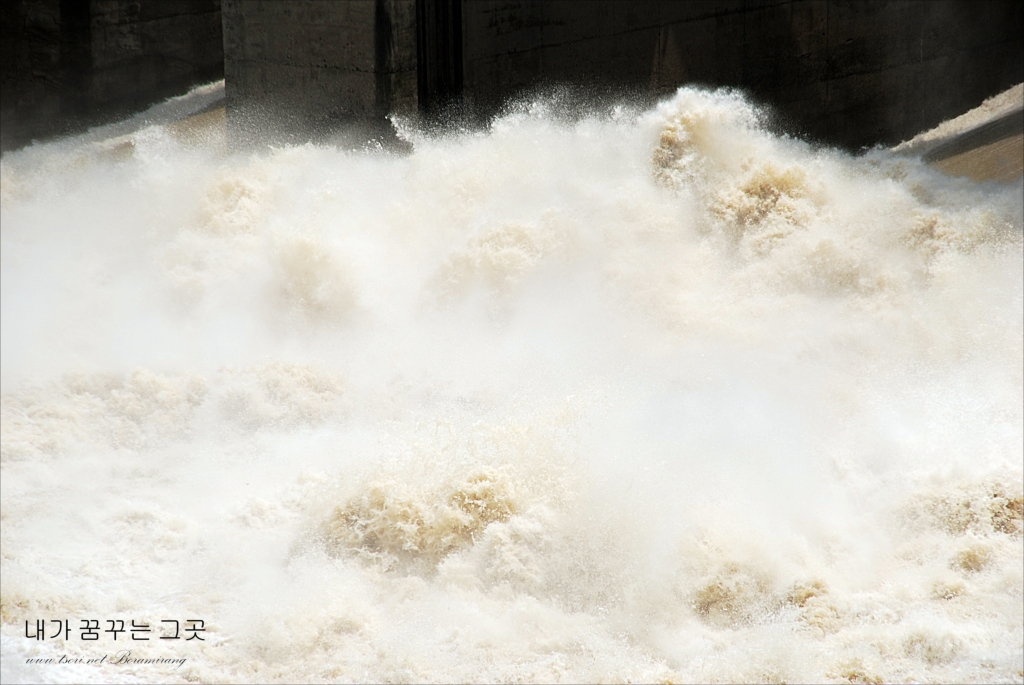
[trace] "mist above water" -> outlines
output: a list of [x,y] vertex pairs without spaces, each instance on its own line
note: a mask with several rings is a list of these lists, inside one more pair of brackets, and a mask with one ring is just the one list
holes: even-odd
[[[857,158],[768,133],[757,110],[734,92],[685,89],[655,109],[558,116],[549,100],[523,104],[481,132],[428,136],[398,127],[414,148],[408,155],[307,146],[228,156],[216,142],[155,125],[101,150],[66,141],[6,155],[2,163],[3,669],[16,678],[248,681],[1019,681],[1023,677],[1022,484],[1024,362],[1021,183],[980,185],[946,176],[880,150]],[[22,667],[27,657],[114,651],[112,644],[26,640],[25,619],[204,619],[206,642],[147,644],[145,657],[188,658],[176,672],[158,666]]]

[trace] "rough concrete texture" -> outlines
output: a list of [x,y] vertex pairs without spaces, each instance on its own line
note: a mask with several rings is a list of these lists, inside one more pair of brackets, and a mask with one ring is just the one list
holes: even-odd
[[223,0],[223,44],[220,0],[11,0],[3,3],[2,148],[9,149],[36,137],[62,133],[133,110],[225,73],[229,122],[235,138],[272,129],[295,141],[359,124],[378,136],[387,113],[434,110],[461,97],[464,110],[485,120],[510,100],[547,86],[570,84],[601,93],[659,96],[687,83],[740,87],[774,108],[781,130],[849,148],[896,143],[979,104],[986,97],[1024,80],[1024,15],[1021,3],[1005,0],[869,0],[858,2],[830,0],[303,0]]
[[637,0],[355,0],[340,3],[327,0],[224,0],[229,119],[233,103],[260,101],[314,126],[373,117],[416,105],[424,112],[461,97],[464,109],[485,120],[510,100],[549,86],[572,84],[597,93],[663,95],[686,83],[740,87],[774,108],[783,130],[849,148],[898,142],[965,110],[1024,78],[1024,39],[1021,4],[1002,0],[926,0],[843,2],[824,0]]
[[126,2],[122,0],[91,0],[91,48],[92,58],[91,93],[95,101],[121,101],[127,109],[138,109],[169,95],[183,93],[194,84],[222,78],[223,54],[219,3],[215,0],[160,0],[156,2]]
[[66,35],[62,36],[60,0],[0,2],[0,49],[0,149],[5,150],[20,146],[34,138],[53,133],[63,132],[62,113],[68,108],[66,90],[72,76],[67,67],[67,54],[70,49]]
[[128,115],[160,100],[186,92],[193,85],[223,77],[220,0],[5,0],[2,4],[2,73],[0,86],[0,149],[16,148],[38,138],[74,132],[91,125]]
[[414,109],[417,97],[415,0],[351,0],[344,2],[281,2],[273,0],[223,0],[226,98],[233,137],[245,139],[246,133],[273,128],[279,135],[293,132],[296,136],[326,131],[345,123],[372,123],[390,112]]
[[573,83],[668,92],[685,83],[741,87],[775,108],[785,129],[820,140],[851,147],[896,143],[980,103],[985,98],[1024,78],[1024,36],[1021,3],[996,0],[965,2],[956,0],[840,2],[824,0],[737,0],[616,2],[612,0],[464,0],[465,95],[485,110],[538,84]]

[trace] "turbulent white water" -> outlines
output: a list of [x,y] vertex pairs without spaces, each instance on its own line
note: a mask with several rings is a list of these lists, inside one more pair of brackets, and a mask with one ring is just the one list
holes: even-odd
[[[854,158],[765,132],[755,109],[734,93],[684,90],[654,110],[560,119],[539,102],[495,121],[487,133],[413,138],[415,152],[404,156],[307,146],[225,157],[215,145],[185,146],[160,125],[132,134],[133,148],[99,156],[60,142],[7,155],[2,162],[2,603],[4,681],[659,681],[1022,682],[1022,535],[1023,365],[1022,183],[977,185],[882,151]],[[205,641],[80,641],[81,620],[205,620]],[[34,658],[96,658],[128,647],[136,659],[186,659],[185,664],[26,664]],[[71,619],[72,639],[27,640],[24,622]]]

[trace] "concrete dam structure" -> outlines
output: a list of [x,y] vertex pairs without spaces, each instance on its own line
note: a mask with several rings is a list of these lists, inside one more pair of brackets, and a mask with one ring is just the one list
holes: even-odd
[[244,129],[254,123],[243,114],[250,105],[256,120],[279,132],[324,133],[352,123],[379,124],[387,114],[454,109],[465,119],[485,121],[512,98],[531,95],[541,89],[569,85],[590,102],[598,96],[656,98],[687,84],[738,87],[774,109],[780,130],[850,149],[898,142],[977,105],[986,97],[1024,80],[1024,17],[1018,2],[862,2],[753,0],[676,2],[665,0],[619,2],[612,0],[378,0],[277,2],[264,0],[223,0],[225,73],[230,121]]
[[455,118],[470,126],[484,123],[511,100],[554,90],[589,104],[608,97],[649,103],[685,85],[740,88],[776,113],[778,130],[849,149],[898,142],[975,106],[986,98],[1024,80],[1024,19],[1019,3],[993,0],[983,2],[939,1],[721,0],[670,1],[560,0],[105,0],[22,0],[3,4],[2,146],[5,150],[121,117],[224,75],[231,135],[236,142],[270,133],[279,141],[332,140],[345,131],[357,138],[389,136],[388,115],[417,113],[432,121]]
[[92,126],[122,119],[166,98],[185,93],[190,87],[224,77],[220,0],[13,0],[0,3],[0,149],[5,151],[21,147],[35,140],[76,133]]

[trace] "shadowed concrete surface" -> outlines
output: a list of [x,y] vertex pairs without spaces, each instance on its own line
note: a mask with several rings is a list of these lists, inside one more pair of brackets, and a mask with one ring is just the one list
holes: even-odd
[[741,87],[780,113],[784,130],[850,148],[894,143],[977,105],[985,98],[1023,80],[1021,4],[1005,2],[863,2],[750,0],[727,2],[609,2],[465,0],[466,96],[489,105],[540,80],[629,85],[665,94],[686,83]]
[[772,108],[779,130],[848,149],[893,144],[978,105],[982,100],[1024,80],[1024,16],[1021,3],[1002,0],[868,0],[860,3],[834,0],[635,0],[117,0],[14,0],[3,3],[2,148],[12,149],[38,138],[73,132],[137,112],[152,103],[225,75],[228,128],[237,143],[251,142],[272,131],[278,141],[395,139],[388,117],[397,114],[481,125],[516,99],[554,92],[583,104],[624,97],[647,104],[685,84],[741,88]]
[[11,150],[38,139],[82,131],[88,127],[123,118],[171,96],[184,94],[193,86],[223,77],[223,49],[219,0],[5,0],[0,4],[2,33],[2,68],[0,72],[0,149]]
[[243,127],[272,117],[321,132],[333,122],[364,121],[387,112],[418,110],[429,112],[456,102],[461,116],[483,123],[512,99],[569,84],[586,101],[604,95],[653,99],[686,84],[740,87],[774,108],[781,130],[850,149],[897,142],[977,105],[984,99],[1024,79],[1024,16],[1019,2],[936,0],[845,2],[825,0],[696,0],[692,2],[588,0],[356,0],[344,3],[314,0],[283,3],[266,0],[224,0],[225,50],[229,126],[245,104],[263,106],[256,120],[241,123]]
[[413,0],[352,0],[344,2],[283,2],[268,0],[224,0],[223,5],[226,92],[229,121],[235,140],[244,141],[262,137],[272,130],[279,140],[294,142],[330,135],[344,128],[357,128],[356,137],[373,136],[374,130],[385,125],[388,113],[416,110],[417,92],[416,16]]

